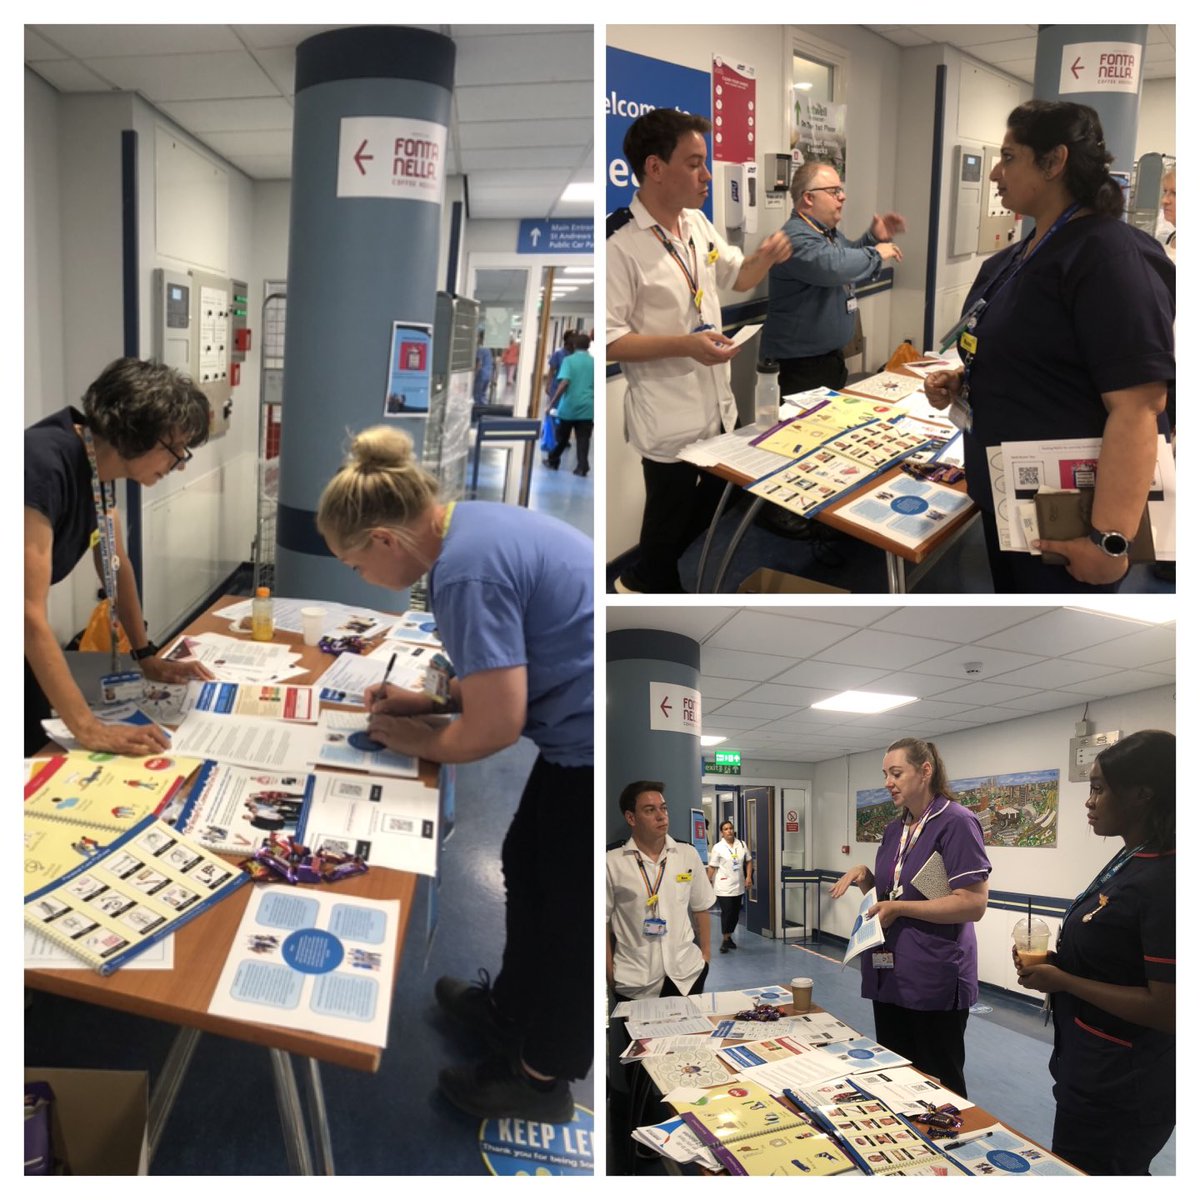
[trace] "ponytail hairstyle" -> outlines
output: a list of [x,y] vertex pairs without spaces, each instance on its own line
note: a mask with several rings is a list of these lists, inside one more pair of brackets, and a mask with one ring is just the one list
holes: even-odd
[[1067,190],[1074,200],[1103,216],[1120,217],[1124,211],[1124,201],[1119,185],[1110,177],[1109,168],[1114,159],[1105,147],[1103,131],[1096,110],[1086,105],[1063,101],[1031,100],[1015,108],[1008,117],[1008,129],[1015,141],[1030,148],[1039,167],[1046,167],[1052,150],[1061,145],[1068,151],[1063,180]]
[[439,498],[437,480],[414,459],[412,438],[406,433],[393,427],[381,425],[366,429],[354,437],[344,466],[325,488],[318,504],[317,527],[328,544],[337,552],[361,549],[369,542],[371,531],[380,528],[390,530],[405,545],[412,549],[416,540],[411,526],[430,513]]
[[933,797],[943,796],[952,801],[958,802],[961,798],[950,788],[945,765],[934,743],[909,737],[897,740],[887,748],[887,753],[899,750],[904,751],[908,763],[918,769],[928,762],[933,766],[930,781]]
[[1158,850],[1175,849],[1176,738],[1173,733],[1160,730],[1143,730],[1131,734],[1100,752],[1094,760],[1109,788],[1123,805],[1138,803],[1137,791],[1144,790],[1149,793],[1144,802],[1147,844]]

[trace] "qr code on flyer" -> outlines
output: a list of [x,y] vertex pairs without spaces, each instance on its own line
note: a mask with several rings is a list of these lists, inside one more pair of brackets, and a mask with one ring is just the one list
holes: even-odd
[[1016,469],[1017,475],[1017,487],[1021,489],[1037,489],[1041,487],[1042,481],[1042,468],[1040,463],[1031,465],[1018,465]]

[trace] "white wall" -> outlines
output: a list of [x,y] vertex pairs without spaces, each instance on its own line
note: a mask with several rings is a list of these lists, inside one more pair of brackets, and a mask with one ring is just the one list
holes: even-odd
[[[939,737],[935,740],[951,779],[1034,769],[1059,769],[1060,779],[1057,847],[1041,849],[988,847],[993,869],[988,885],[994,891],[1072,898],[1116,851],[1113,843],[1092,835],[1083,817],[1088,784],[1067,781],[1069,742],[1083,705]],[[816,868],[843,871],[856,864],[874,865],[878,844],[855,841],[855,792],[880,787],[882,750],[816,764],[813,794],[813,863]],[[1088,715],[1096,732],[1120,730],[1124,735],[1145,728],[1175,729],[1174,687],[1164,687],[1090,703]],[[990,909],[977,927],[980,980],[1006,987],[1016,986],[1010,958],[1010,933],[1016,918],[1012,912]],[[847,937],[860,894],[854,889],[837,901],[824,898],[821,915],[825,929]],[[850,856],[841,855],[840,846],[849,843]]]
[[1174,155],[1176,151],[1176,80],[1172,78],[1144,81],[1139,104],[1139,115],[1135,146],[1135,160],[1145,153],[1154,152]]

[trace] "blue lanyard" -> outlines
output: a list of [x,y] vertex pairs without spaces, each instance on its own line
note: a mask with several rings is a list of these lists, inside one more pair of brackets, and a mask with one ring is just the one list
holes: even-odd
[[1062,919],[1064,928],[1069,916],[1085,897],[1093,891],[1102,887],[1110,880],[1135,856],[1144,850],[1145,842],[1132,848],[1121,851],[1106,866],[1075,898]]
[[682,271],[687,282],[694,306],[699,310],[700,306],[700,291],[698,285],[698,267],[694,242],[690,235],[688,239],[688,249],[694,266],[691,271],[675,247],[671,238],[659,225],[655,224],[651,227],[667,251]]

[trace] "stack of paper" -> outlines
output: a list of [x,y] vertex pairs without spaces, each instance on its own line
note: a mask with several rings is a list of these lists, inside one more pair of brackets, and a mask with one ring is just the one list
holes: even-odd
[[278,683],[305,673],[304,669],[297,666],[302,656],[285,644],[256,641],[213,633],[204,633],[190,637],[182,635],[162,657],[169,661],[200,661],[217,680],[262,684]]

